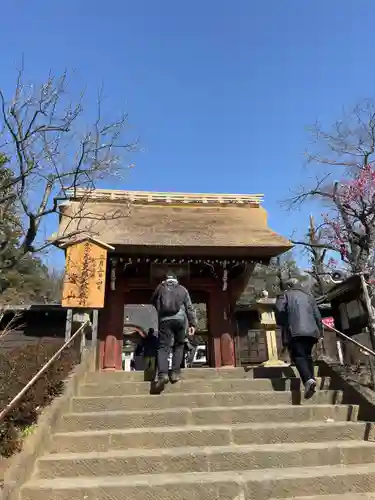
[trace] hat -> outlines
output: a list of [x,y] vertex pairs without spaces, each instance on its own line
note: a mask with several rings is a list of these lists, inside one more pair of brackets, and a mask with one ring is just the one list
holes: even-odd
[[295,287],[299,285],[299,280],[296,278],[291,278],[285,281],[285,283],[286,287],[291,288]]
[[166,281],[167,280],[170,279],[174,279],[176,280],[177,278],[174,272],[168,271],[165,276]]

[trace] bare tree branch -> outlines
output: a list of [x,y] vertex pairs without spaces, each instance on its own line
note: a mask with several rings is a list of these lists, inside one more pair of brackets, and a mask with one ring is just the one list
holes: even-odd
[[[1,152],[8,160],[12,175],[0,180],[0,229],[4,234],[0,241],[0,252],[6,248],[6,228],[4,222],[7,213],[16,206],[18,211],[22,229],[20,236],[17,254],[6,264],[11,267],[20,259],[29,253],[48,248],[53,240],[41,240],[41,229],[48,216],[61,216],[59,200],[67,198],[67,192],[82,188],[90,191],[103,181],[107,182],[114,178],[117,184],[122,180],[128,164],[128,155],[136,151],[137,142],[125,140],[128,116],[124,114],[110,122],[104,119],[103,103],[104,99],[103,88],[99,92],[97,102],[97,115],[92,126],[83,128],[84,108],[84,95],[80,93],[75,103],[70,99],[67,71],[55,78],[51,73],[42,85],[36,86],[25,81],[23,66],[19,72],[13,97],[8,100],[0,88],[0,126],[2,130]],[[82,200],[78,216],[91,217],[84,209],[87,198]],[[108,214],[104,217],[116,217],[116,214]],[[78,233],[75,227],[73,234]]]
[[[3,328],[0,329],[0,345],[5,339],[5,338],[19,329],[24,327],[25,325],[20,323],[20,319],[22,318],[22,312],[16,312],[10,320],[5,324]],[[6,313],[10,311],[6,309],[0,309],[0,325],[2,324],[6,316]]]
[[[311,254],[318,249],[324,249],[338,253],[341,257],[341,261],[353,272],[363,271],[372,273],[375,269],[375,111],[375,102],[371,100],[364,100],[349,111],[344,111],[342,119],[336,122],[330,130],[326,130],[318,122],[312,129],[313,143],[317,150],[307,152],[308,161],[316,166],[322,166],[329,169],[317,177],[315,186],[307,188],[303,187],[287,201],[289,208],[295,208],[309,201],[319,201],[326,209],[326,213],[322,214],[319,226],[319,238],[313,240],[300,238],[295,240],[295,244],[308,248]],[[339,173],[341,180],[333,182],[332,179]]]

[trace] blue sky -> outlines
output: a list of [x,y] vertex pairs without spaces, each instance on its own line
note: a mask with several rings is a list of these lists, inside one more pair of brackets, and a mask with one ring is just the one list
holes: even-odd
[[[339,116],[343,105],[351,105],[361,98],[375,95],[374,43],[372,22],[375,17],[375,2],[370,0],[193,0],[186,2],[171,0],[106,0],[67,0],[56,2],[18,0],[2,5],[2,26],[0,31],[1,61],[1,86],[7,93],[12,91],[17,67],[24,53],[27,76],[38,82],[50,71],[61,72],[66,68],[75,70],[75,88],[87,87],[92,96],[104,81],[108,111],[122,109],[129,111],[130,135],[139,136],[145,151],[136,155],[136,168],[132,170],[121,188],[170,191],[264,193],[271,227],[287,236],[307,225],[308,210],[288,215],[278,204],[309,173],[303,167],[305,147],[308,143],[307,127],[317,119],[329,124]],[[54,256],[51,263],[62,262]]]

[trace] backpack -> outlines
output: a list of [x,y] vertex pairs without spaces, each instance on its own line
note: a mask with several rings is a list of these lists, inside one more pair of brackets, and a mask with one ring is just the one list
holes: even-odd
[[159,297],[159,313],[160,317],[168,317],[175,316],[180,310],[183,303],[183,298],[180,289],[180,285],[176,283],[164,283],[161,287]]

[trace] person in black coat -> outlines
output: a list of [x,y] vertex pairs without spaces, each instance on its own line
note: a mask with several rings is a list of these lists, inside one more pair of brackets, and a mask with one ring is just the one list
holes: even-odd
[[305,387],[305,398],[308,399],[312,397],[316,390],[316,382],[314,374],[314,369],[312,357],[312,349],[323,334],[323,327],[320,312],[313,296],[302,288],[297,279],[291,279],[285,283],[287,289],[278,298],[276,304],[276,321],[282,330],[282,338],[283,346],[288,348],[292,360],[295,364]]

